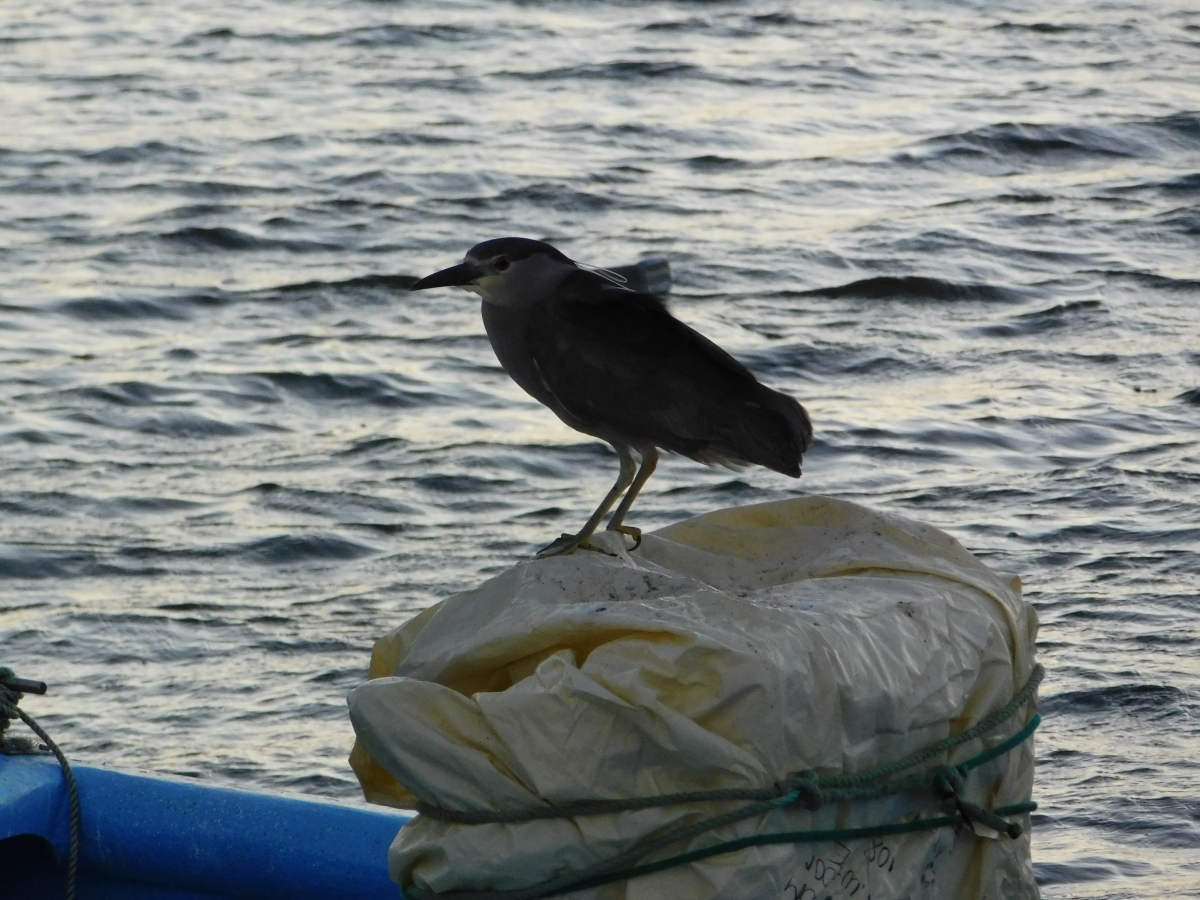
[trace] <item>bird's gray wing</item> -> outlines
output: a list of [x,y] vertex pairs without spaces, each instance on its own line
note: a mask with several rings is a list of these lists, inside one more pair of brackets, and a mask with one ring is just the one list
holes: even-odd
[[671,315],[660,297],[629,291],[583,270],[568,277],[550,304],[531,320],[528,346],[546,388],[576,422],[569,423],[606,439],[651,444],[703,461],[736,465],[759,464],[793,476],[799,475],[801,455],[811,442],[811,427],[803,408],[789,397],[762,386],[746,368],[718,346]]

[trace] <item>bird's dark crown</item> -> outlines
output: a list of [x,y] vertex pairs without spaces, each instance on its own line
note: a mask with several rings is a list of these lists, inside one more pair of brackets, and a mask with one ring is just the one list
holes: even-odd
[[504,237],[484,241],[471,248],[466,255],[471,259],[480,262],[502,255],[507,256],[513,263],[537,254],[542,254],[563,262],[573,262],[564,254],[546,242],[520,237]]

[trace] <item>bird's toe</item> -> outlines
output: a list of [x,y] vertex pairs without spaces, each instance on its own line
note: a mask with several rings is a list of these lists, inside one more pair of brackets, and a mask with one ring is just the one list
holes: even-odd
[[590,542],[576,534],[563,533],[555,540],[535,554],[535,558],[541,559],[556,556],[564,556],[572,553],[579,549],[591,549]]
[[632,538],[634,542],[633,546],[628,550],[635,550],[639,547],[642,539],[642,530],[633,526],[617,525],[615,526],[610,526],[605,530],[617,532]]

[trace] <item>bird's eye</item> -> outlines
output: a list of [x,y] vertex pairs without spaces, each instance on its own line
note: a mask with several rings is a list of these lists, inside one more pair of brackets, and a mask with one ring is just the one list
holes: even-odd
[[494,268],[498,271],[502,272],[507,270],[510,266],[511,262],[508,257],[501,256],[494,261]]

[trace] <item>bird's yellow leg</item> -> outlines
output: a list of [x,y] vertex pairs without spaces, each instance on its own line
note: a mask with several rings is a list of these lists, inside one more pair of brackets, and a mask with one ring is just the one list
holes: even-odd
[[606,530],[619,532],[635,539],[634,550],[640,545],[642,533],[640,529],[622,524],[625,516],[629,511],[640,490],[656,469],[659,458],[658,450],[651,446],[648,450],[642,452],[642,463],[626,494],[608,524]]
[[577,549],[591,549],[589,539],[618,498],[635,480],[636,463],[629,448],[625,446],[614,445],[620,458],[620,472],[616,481],[597,509],[577,534],[564,534],[547,546],[537,552],[536,559],[573,553]]

